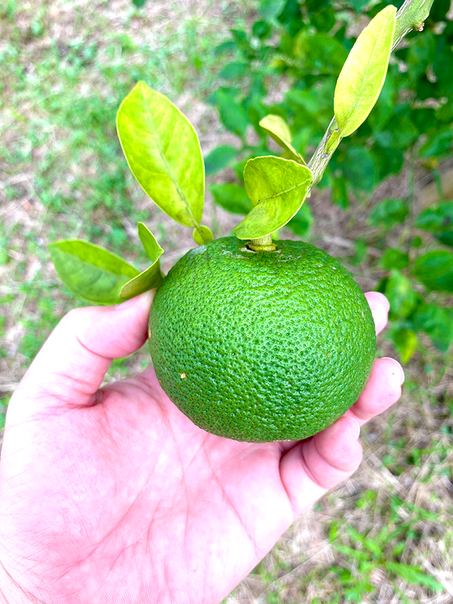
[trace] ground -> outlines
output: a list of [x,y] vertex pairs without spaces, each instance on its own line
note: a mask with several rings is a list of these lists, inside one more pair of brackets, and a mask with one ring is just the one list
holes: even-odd
[[[215,84],[217,65],[211,49],[226,37],[229,28],[252,17],[257,1],[151,0],[139,11],[128,0],[43,0],[29,1],[5,0],[0,10],[0,130],[2,136],[0,164],[0,400],[5,408],[10,395],[50,330],[66,311],[79,303],[59,281],[49,259],[46,244],[60,238],[82,237],[109,248],[143,267],[146,260],[137,247],[136,220],[146,221],[166,251],[162,264],[165,271],[193,245],[190,230],[169,221],[142,192],[129,173],[115,133],[115,114],[120,101],[138,79],[144,79],[153,87],[170,96],[195,124],[205,154],[221,141],[233,142],[222,130],[212,108],[203,102]],[[399,405],[361,431],[365,458],[359,471],[296,522],[266,558],[229,598],[228,603],[328,603],[348,601],[389,603],[408,602],[445,603],[453,601],[453,523],[452,490],[453,368],[452,356],[441,358],[427,341],[407,367],[404,395]],[[345,212],[332,204],[326,191],[310,199],[316,224],[306,239],[341,259],[364,290],[373,289],[382,274],[373,261],[373,232],[365,223],[364,207],[357,202]],[[217,236],[229,233],[237,220],[212,204],[208,196],[204,218]],[[108,379],[114,379],[136,371],[150,363],[146,348],[130,358],[115,362]],[[369,205],[386,196],[403,197],[407,194],[407,173],[384,183],[365,203]],[[368,255],[360,259],[354,242],[359,235],[368,238]],[[395,354],[384,335],[378,341],[378,355]],[[423,203],[425,174],[418,174],[416,203]]]

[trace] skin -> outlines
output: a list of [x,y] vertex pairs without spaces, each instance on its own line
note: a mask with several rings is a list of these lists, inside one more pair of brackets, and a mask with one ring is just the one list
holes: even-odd
[[[304,442],[248,444],[213,436],[196,427],[173,405],[160,388],[150,367],[143,374],[100,388],[112,359],[129,355],[145,343],[151,297],[148,293],[117,307],[75,309],[65,316],[46,342],[17,389],[9,404],[0,469],[0,602],[16,603],[75,604],[211,604],[219,602],[254,568],[296,518],[305,509],[356,470],[363,454],[358,438],[361,425],[393,404],[400,396],[403,371],[396,361],[385,358],[376,360],[369,381],[355,405],[332,426]],[[367,293],[378,333],[387,322],[388,301],[379,293]]]

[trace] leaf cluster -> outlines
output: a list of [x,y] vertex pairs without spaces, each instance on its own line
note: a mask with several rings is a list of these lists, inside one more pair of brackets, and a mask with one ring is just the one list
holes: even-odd
[[[336,128],[330,132],[324,151],[331,156],[320,185],[330,189],[333,202],[345,210],[353,196],[365,205],[375,188],[389,176],[399,174],[409,156],[413,165],[431,171],[437,179],[439,165],[452,154],[453,134],[453,25],[447,16],[450,4],[445,0],[435,0],[422,34],[415,31],[408,36],[407,43],[396,49],[387,66],[382,57],[392,45],[388,27],[372,46],[364,35],[357,41],[349,32],[357,30],[359,19],[376,17],[369,27],[380,27],[378,22],[391,19],[392,7],[383,2],[376,3],[338,1],[334,3],[290,0],[274,3],[272,12],[267,1],[261,0],[258,18],[248,29],[231,31],[231,37],[213,51],[225,60],[219,74],[221,85],[207,100],[217,107],[222,125],[238,137],[238,146],[219,146],[204,159],[211,175],[230,166],[240,182],[212,186],[214,202],[235,213],[245,213],[241,169],[249,158],[270,154],[274,140],[284,149],[284,157],[306,157],[309,151],[317,147],[335,110]],[[390,298],[393,324],[390,336],[403,362],[407,362],[421,344],[420,335],[426,333],[441,352],[446,352],[453,339],[453,315],[445,301],[453,290],[453,229],[452,202],[444,199],[441,191],[439,203],[415,214],[410,192],[408,199],[386,199],[369,210],[370,241],[382,242],[377,267],[385,272],[378,288]],[[297,227],[295,217],[286,225],[302,237],[314,221],[306,202],[302,207],[308,219],[302,229]],[[401,247],[386,249],[386,237],[395,226],[401,233]],[[281,85],[286,91],[279,102],[269,102],[273,90]],[[366,256],[367,242],[357,241],[357,245]],[[257,143],[249,144],[251,130],[255,131]],[[377,103],[370,113],[371,102],[378,97]],[[240,71],[233,70],[235,64],[243,65]],[[369,56],[365,67],[363,56]]]

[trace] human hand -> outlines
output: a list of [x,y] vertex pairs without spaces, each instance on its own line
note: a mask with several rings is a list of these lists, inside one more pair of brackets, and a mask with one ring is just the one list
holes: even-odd
[[[10,604],[34,602],[49,604],[163,604],[186,603],[209,604],[220,602],[255,566],[302,511],[357,469],[362,456],[358,427],[398,400],[404,372],[395,360],[376,359],[369,381],[355,405],[337,422],[316,436],[298,443],[280,442],[261,444],[242,443],[210,435],[197,427],[170,402],[160,387],[151,368],[140,375],[99,388],[112,359],[129,355],[145,343],[151,297],[148,293],[117,307],[75,309],[65,316],[42,348],[13,396],[8,409],[0,471],[0,600]],[[368,293],[377,332],[386,325],[388,302],[381,294]]]

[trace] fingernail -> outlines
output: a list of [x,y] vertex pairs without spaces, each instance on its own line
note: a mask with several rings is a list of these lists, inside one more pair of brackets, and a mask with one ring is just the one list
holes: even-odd
[[350,418],[355,425],[356,431],[356,439],[358,439],[360,435],[360,430],[361,430],[360,426],[357,421],[353,418]]
[[391,361],[395,366],[395,370],[399,372],[400,377],[399,378],[399,382],[401,386],[404,383],[405,377],[404,371],[402,367],[399,362],[394,359],[390,357],[382,357],[383,359]]
[[122,303],[118,304],[113,307],[116,310],[123,310],[140,303],[140,304],[147,305],[151,302],[154,296],[154,290],[150,290],[141,294]]
[[379,295],[382,300],[382,302],[385,307],[387,312],[388,312],[390,308],[390,304],[386,296],[380,292],[374,292]]

